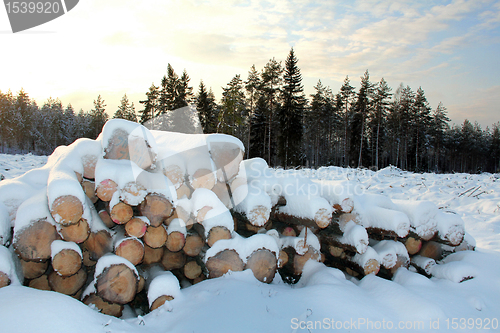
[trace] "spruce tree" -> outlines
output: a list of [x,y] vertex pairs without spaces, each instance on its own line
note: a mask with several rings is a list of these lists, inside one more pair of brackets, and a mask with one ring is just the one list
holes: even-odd
[[437,107],[433,112],[431,116],[431,132],[432,144],[434,148],[434,172],[440,172],[439,163],[440,159],[443,153],[442,152],[444,138],[446,129],[448,129],[448,124],[450,120],[446,114],[446,109],[440,101]]
[[350,146],[350,137],[352,118],[351,106],[352,104],[352,99],[354,95],[354,87],[350,85],[350,80],[347,75],[340,90],[341,101],[342,103],[342,109],[341,113],[343,116],[343,147],[342,166],[346,167],[350,165],[350,149],[347,148]]
[[92,137],[94,140],[98,136],[102,129],[102,128],[108,119],[108,115],[105,111],[106,104],[103,103],[105,102],[99,94],[97,100],[94,100],[94,108],[90,111],[91,123],[90,125],[92,130]]
[[386,82],[383,77],[378,84],[375,91],[373,99],[373,105],[371,119],[372,136],[373,148],[375,152],[374,157],[374,165],[378,171],[380,166],[379,159],[380,143],[383,133],[389,105],[389,99],[392,94],[390,93],[391,89]]
[[373,84],[370,82],[368,70],[366,70],[361,80],[360,88],[354,106],[354,111],[352,123],[351,142],[351,152],[350,154],[352,158],[357,157],[357,168],[366,165],[368,149],[366,132],[366,119],[371,110],[371,102],[373,91]]
[[303,158],[301,150],[301,146],[303,134],[303,114],[306,103],[306,99],[303,91],[302,78],[300,71],[297,65],[298,61],[292,47],[285,63],[284,78],[284,84],[282,94],[282,105],[279,111],[279,150],[278,154],[282,164],[285,168],[289,166],[299,166]]
[[144,105],[144,110],[139,111],[140,115],[140,123],[143,124],[149,120],[154,118],[158,112],[159,106],[159,93],[158,88],[153,84],[149,87],[149,91],[146,93],[147,99],[139,102]]
[[247,110],[245,97],[243,89],[242,81],[239,74],[237,73],[223,90],[221,104],[221,112],[219,113],[217,131],[219,133],[231,134],[241,139],[242,137],[242,126],[246,117]]
[[118,118],[127,120],[135,122],[137,122],[137,117],[135,113],[135,108],[132,102],[130,105],[127,95],[125,94],[122,98],[120,104],[120,105],[114,115],[113,118]]
[[192,92],[193,88],[189,86],[190,79],[188,73],[184,70],[181,77],[177,82],[176,93],[173,103],[172,108],[173,110],[184,107],[190,104],[192,99]]
[[248,73],[247,81],[245,81],[245,88],[248,94],[249,108],[249,114],[247,122],[247,141],[246,158],[249,158],[250,152],[250,141],[252,126],[252,121],[251,121],[255,111],[256,103],[259,97],[259,89],[261,89],[262,83],[259,74],[256,69],[254,64],[251,69]]
[[201,125],[204,133],[216,133],[217,121],[216,106],[215,102],[213,98],[207,90],[202,80],[199,86],[198,96],[196,98],[196,106]]

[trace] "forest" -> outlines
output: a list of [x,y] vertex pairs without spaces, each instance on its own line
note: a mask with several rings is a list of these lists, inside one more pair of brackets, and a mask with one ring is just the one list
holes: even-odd
[[[319,80],[310,96],[305,95],[297,56],[292,47],[284,63],[273,58],[259,71],[252,65],[245,81],[237,73],[224,88],[219,102],[202,80],[194,93],[186,70],[179,76],[170,64],[158,85],[151,84],[142,101],[138,112],[125,94],[111,118],[121,118],[143,123],[150,119],[187,105],[195,104],[204,133],[225,133],[238,137],[245,145],[247,158],[262,157],[272,166],[285,168],[333,166],[370,168],[375,170],[391,165],[407,170],[419,172],[463,172],[472,173],[500,171],[500,121],[483,130],[477,122],[466,120],[460,125],[450,125],[446,107],[441,103],[431,108],[421,86],[416,90],[400,84],[394,91],[385,80],[371,81],[368,69],[361,77],[358,91],[353,87],[348,75],[336,94]],[[69,103],[65,108],[60,100],[49,98],[41,107],[22,89],[16,94],[0,91],[0,151],[4,153],[18,153],[50,154],[58,145],[67,145],[81,137],[96,138],[109,117],[104,99],[99,94],[91,110],[76,112]]]

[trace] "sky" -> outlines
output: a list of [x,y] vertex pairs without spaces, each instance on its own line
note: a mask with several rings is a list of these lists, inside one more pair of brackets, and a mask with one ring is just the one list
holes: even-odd
[[76,110],[90,110],[99,94],[105,100],[107,112],[112,116],[125,93],[139,111],[151,84],[159,85],[169,62],[179,76],[185,69],[191,79],[190,84],[196,93],[201,80],[214,91],[217,101],[221,98],[222,89],[238,73],[245,81],[253,64],[259,72],[271,58],[284,62],[292,46],[299,61],[305,92],[309,97],[319,79],[337,93],[347,75],[353,86],[359,87],[360,78],[367,69],[372,83],[384,78],[395,91],[400,84],[408,85],[415,91],[421,86],[433,110],[442,101],[453,123],[460,124],[466,119],[479,122],[484,128],[500,120],[500,0],[442,1],[388,1],[366,0],[361,1],[303,0],[292,1],[188,0],[80,0],[77,6],[66,14],[50,22],[23,32],[12,34],[5,9],[0,8],[0,91],[17,93],[22,87],[40,106],[50,97],[60,99],[64,106],[71,103]]

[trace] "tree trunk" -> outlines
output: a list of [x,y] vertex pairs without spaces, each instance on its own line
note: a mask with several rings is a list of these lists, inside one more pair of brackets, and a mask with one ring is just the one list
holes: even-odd
[[62,225],[69,225],[78,223],[82,216],[83,212],[83,205],[81,201],[76,197],[72,195],[64,195],[55,199],[51,207],[51,214],[54,218],[55,221]]
[[70,276],[65,277],[60,275],[55,271],[49,274],[48,279],[49,285],[52,290],[66,295],[75,295],[82,288],[85,283],[87,279],[87,274],[85,269],[81,268],[77,273]]
[[138,284],[138,278],[135,272],[126,265],[124,264],[115,264],[117,265],[112,265],[104,269],[102,273],[97,276],[95,280],[97,294],[104,300],[111,303],[124,304],[129,303],[134,297],[136,293]]
[[255,278],[261,282],[266,283],[271,283],[276,273],[277,267],[277,262],[276,255],[270,251],[266,249],[260,249],[253,252],[249,257],[246,264],[246,269],[251,269],[253,273]]
[[239,271],[243,271],[245,265],[235,250],[231,250],[227,249],[220,252],[214,256],[209,258],[206,262],[206,266],[209,273],[209,278],[215,278],[220,277],[225,274],[230,270],[233,272]]
[[53,269],[61,276],[68,277],[77,273],[82,267],[82,257],[75,250],[66,248],[57,253],[58,254],[53,255],[52,264]]
[[149,219],[151,226],[156,227],[160,226],[165,220],[173,214],[173,207],[171,202],[163,196],[158,194],[148,194],[143,201],[139,207],[141,214]]
[[85,219],[81,219],[75,224],[60,227],[59,233],[65,241],[72,242],[79,244],[84,242],[89,237],[90,231],[89,225]]
[[20,231],[15,237],[13,243],[16,253],[23,259],[27,261],[43,261],[51,258],[51,243],[55,240],[60,239],[60,237],[56,230],[55,226],[44,220],[39,220]]

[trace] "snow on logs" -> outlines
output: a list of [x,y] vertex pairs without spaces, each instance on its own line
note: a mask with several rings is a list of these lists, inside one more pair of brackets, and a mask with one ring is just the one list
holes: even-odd
[[[180,285],[197,283],[206,278],[216,278],[228,273],[250,269],[257,280],[270,284],[277,272],[289,283],[297,283],[308,260],[320,261],[358,278],[373,273],[391,280],[399,268],[409,267],[423,274],[458,282],[475,276],[475,272],[461,267],[458,260],[442,263],[450,253],[473,248],[464,238],[464,226],[459,216],[439,209],[431,202],[391,200],[385,196],[356,193],[348,181],[316,182],[304,176],[302,170],[271,169],[263,159],[242,160],[244,148],[238,139],[222,134],[192,135],[147,130],[141,125],[121,120],[108,121],[97,140],[81,139],[67,147],[58,147],[43,168],[35,169],[18,178],[0,182],[0,245],[11,245],[21,265],[14,265],[12,252],[0,246],[0,286],[21,282],[33,288],[56,291],[78,298],[105,314],[120,316],[125,304],[146,303],[139,306],[152,310],[180,295]],[[141,291],[145,281],[147,300]]]

